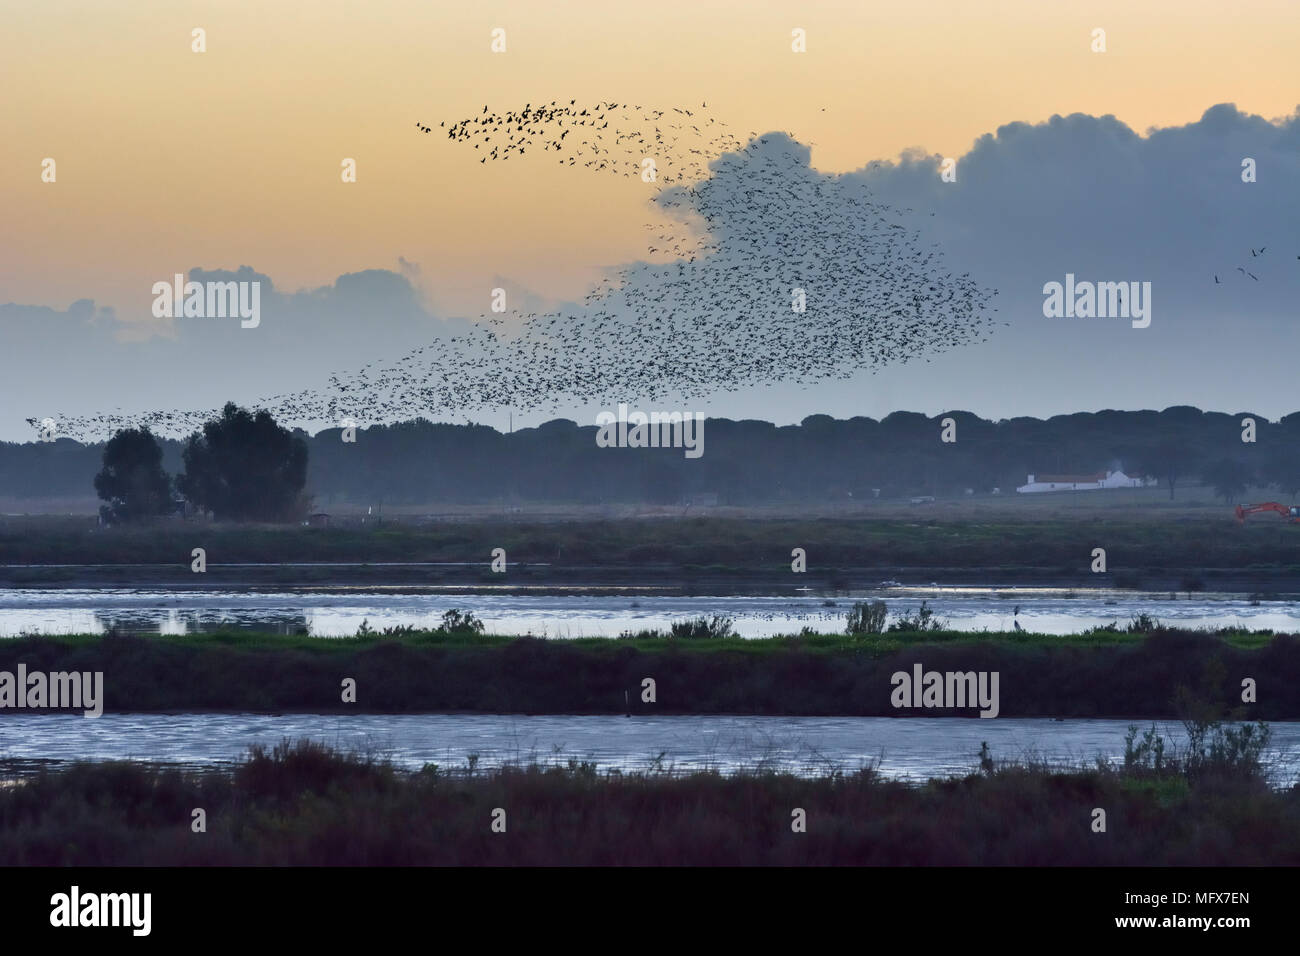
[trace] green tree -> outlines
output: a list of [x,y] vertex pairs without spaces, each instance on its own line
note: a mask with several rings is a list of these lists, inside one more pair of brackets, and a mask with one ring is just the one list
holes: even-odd
[[119,430],[105,445],[101,471],[93,478],[97,496],[108,503],[100,508],[100,514],[106,522],[122,522],[171,513],[173,509],[172,482],[162,467],[162,448],[148,428]]
[[228,402],[220,418],[210,421],[188,439],[183,451],[185,472],[177,478],[178,487],[195,506],[221,520],[283,521],[298,518],[309,509],[304,493],[308,455],[306,442],[278,424],[266,410],[253,413]]
[[1289,449],[1279,452],[1264,465],[1264,477],[1281,492],[1293,500],[1300,492],[1300,454]]
[[1228,458],[1223,458],[1207,466],[1202,473],[1202,480],[1213,488],[1217,497],[1221,497],[1230,504],[1244,493],[1253,476],[1250,467],[1239,461]]
[[1177,480],[1194,470],[1196,457],[1185,441],[1164,440],[1142,456],[1141,470],[1164,480],[1169,490],[1170,500],[1174,499]]

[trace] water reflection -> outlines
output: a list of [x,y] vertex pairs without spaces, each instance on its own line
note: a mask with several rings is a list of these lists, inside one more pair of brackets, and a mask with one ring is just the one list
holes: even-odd
[[[481,768],[510,763],[592,761],[601,769],[735,770],[762,767],[808,775],[878,765],[879,772],[892,778],[914,780],[974,772],[981,743],[987,741],[996,760],[1034,760],[1056,766],[1091,765],[1096,758],[1121,761],[1129,720],[1090,719],[1054,720],[1010,718],[994,719],[686,716],[637,717],[480,715],[158,714],[107,714],[95,720],[69,714],[8,712],[0,720],[0,770],[10,775],[45,761],[124,759],[203,766],[222,765],[238,759],[252,742],[272,745],[284,739],[310,738],[342,749],[376,752],[409,769],[433,762],[446,769],[463,768],[472,756]],[[1300,773],[1300,722],[1275,722],[1266,759],[1274,785],[1291,785]],[[1169,740],[1185,744],[1186,737],[1180,724],[1157,723]]]
[[138,610],[123,610],[107,609],[92,612],[97,626],[91,632],[106,633],[116,631],[171,634],[175,635],[209,633],[220,631],[242,631],[288,635],[305,635],[311,633],[308,618],[304,612],[276,611],[265,613],[256,609],[245,611],[204,610],[190,609],[183,610],[169,609],[165,616]]
[[250,629],[332,636],[354,635],[364,620],[375,629],[391,626],[436,627],[448,609],[470,610],[484,621],[490,632],[563,638],[614,635],[651,629],[667,630],[674,621],[717,615],[733,618],[735,628],[744,638],[796,633],[806,627],[825,632],[841,632],[849,608],[855,599],[883,599],[892,615],[915,612],[923,601],[954,629],[1008,631],[1020,628],[1044,633],[1069,634],[1112,623],[1122,626],[1143,613],[1171,625],[1193,628],[1235,627],[1300,633],[1300,605],[1289,599],[1256,600],[1229,594],[1170,595],[1166,593],[1005,588],[887,588],[850,595],[809,592],[759,596],[671,596],[658,594],[452,593],[414,590],[300,589],[268,592],[241,590],[177,591],[119,589],[11,589],[0,591],[0,636],[28,633],[101,633],[112,628],[170,634],[203,633],[218,629]]

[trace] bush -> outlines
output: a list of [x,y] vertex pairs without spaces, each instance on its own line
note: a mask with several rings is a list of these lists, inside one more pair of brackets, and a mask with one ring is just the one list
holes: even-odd
[[[458,609],[451,609],[443,614],[441,625],[431,633],[437,636],[444,637],[451,635],[479,635],[484,633],[485,625],[471,612],[463,612]],[[360,638],[387,637],[411,637],[423,633],[421,629],[412,625],[398,625],[385,627],[381,630],[369,626],[368,619],[364,618],[355,635]]]
[[656,639],[665,637],[665,635],[660,629],[643,629],[636,632],[629,630],[622,631],[618,636],[618,640]]
[[847,616],[846,633],[850,636],[858,637],[866,635],[875,635],[883,633],[885,625],[887,610],[885,603],[879,600],[868,602],[856,602],[852,607]]
[[1145,634],[1157,633],[1163,629],[1158,619],[1144,612],[1132,618],[1127,627],[1127,633],[1134,634],[1138,633]]
[[673,622],[671,626],[671,636],[675,638],[700,639],[723,639],[737,637],[733,627],[734,623],[733,618],[715,615],[711,617],[700,617],[686,621]]
[[1124,770],[1128,775],[1149,777],[1180,776],[1190,780],[1211,778],[1239,780],[1243,779],[1264,780],[1265,772],[1262,757],[1271,737],[1271,729],[1263,722],[1249,723],[1233,726],[1210,720],[1191,719],[1183,721],[1189,740],[1182,749],[1175,742],[1167,742],[1154,725],[1138,738],[1138,726],[1130,725],[1125,741]]
[[234,778],[236,787],[251,796],[285,802],[294,800],[304,792],[325,793],[336,787],[343,793],[355,793],[366,787],[390,787],[396,782],[396,774],[392,766],[369,755],[339,751],[325,744],[307,739],[295,740],[286,739],[268,749],[259,743],[250,747],[247,759],[236,767]]
[[471,612],[462,612],[458,609],[453,608],[444,613],[439,632],[449,634],[484,634],[484,623]]
[[923,601],[914,618],[905,614],[898,616],[894,623],[889,626],[888,632],[915,632],[938,631],[945,629],[947,623],[934,616],[934,612],[927,607],[927,602]]
[[1271,737],[1271,729],[1263,722],[1247,723],[1236,726],[1224,726],[1218,721],[1184,721],[1189,738],[1184,773],[1189,777],[1248,778],[1263,779],[1265,773],[1261,757]]
[[[356,632],[355,636],[360,638],[375,637],[409,637],[420,633],[420,629],[412,625],[398,625],[385,627],[381,630],[374,629],[368,623],[368,619],[363,619]],[[298,633],[306,634],[310,632],[308,627]]]

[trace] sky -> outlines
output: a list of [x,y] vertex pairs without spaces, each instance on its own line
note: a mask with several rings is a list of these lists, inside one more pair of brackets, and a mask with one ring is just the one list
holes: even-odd
[[[905,3],[525,3],[57,2],[0,4],[0,397],[0,440],[32,438],[26,418],[117,408],[205,407],[323,384],[328,375],[454,334],[483,313],[498,286],[531,311],[577,303],[596,280],[647,258],[645,223],[664,219],[645,183],[577,172],[527,157],[486,166],[465,149],[414,127],[553,100],[634,102],[658,109],[701,105],[736,132],[785,131],[819,177],[861,177],[882,201],[917,210],[950,266],[997,290],[999,329],[987,342],[827,384],[772,383],[690,402],[704,413],[790,422],[817,412],[841,416],[963,409],[994,418],[1183,404],[1276,417],[1300,409],[1293,387],[1300,277],[1300,5],[1293,2]],[[218,276],[241,271],[264,282],[261,326],[152,316],[153,284],[178,272]],[[1152,324],[1140,330],[1119,319],[1045,318],[1042,287],[1069,274],[1081,280],[1151,282]],[[504,429],[507,407],[468,415]],[[514,409],[514,424],[537,424],[552,414]],[[560,409],[587,424],[602,404]],[[356,160],[357,182],[341,182],[342,159]],[[792,29],[806,30],[806,53],[791,52]],[[956,159],[956,182],[940,179],[942,158]],[[491,30],[506,30],[506,52],[491,52]],[[1254,159],[1256,182],[1241,181],[1244,158]],[[56,181],[41,181],[44,159],[56,161]],[[194,28],[205,30],[206,52],[192,51]],[[1096,29],[1105,30],[1105,52],[1094,52]]]

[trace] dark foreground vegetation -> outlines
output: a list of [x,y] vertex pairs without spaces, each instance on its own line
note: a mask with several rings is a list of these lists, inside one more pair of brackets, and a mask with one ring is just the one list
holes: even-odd
[[[1208,728],[1208,735],[1181,753],[1160,748],[1150,734],[1131,743],[1123,766],[1099,766],[1064,772],[1033,766],[1001,766],[986,752],[976,774],[915,786],[885,780],[870,769],[812,779],[762,772],[735,775],[602,772],[591,764],[452,771],[432,765],[411,773],[366,756],[338,754],[306,741],[253,752],[232,771],[191,772],[128,764],[82,764],[37,774],[0,789],[0,864],[7,865],[988,865],[1294,865],[1300,862],[1300,788],[1271,790],[1259,769],[1257,737]],[[807,832],[795,832],[796,809],[804,811]],[[195,809],[204,810],[204,832],[195,832]],[[505,833],[491,826],[503,814]]]
[[[1001,717],[1183,717],[1185,698],[1207,702],[1216,718],[1300,720],[1300,638],[1290,634],[1185,632],[1144,620],[1074,636],[920,630],[938,623],[918,617],[878,634],[802,635],[756,640],[729,638],[726,619],[681,623],[673,633],[563,640],[490,636],[456,623],[436,631],[372,630],[352,639],[234,632],[178,637],[132,635],[32,636],[0,641],[0,670],[102,672],[106,712],[145,711],[467,712],[555,714],[704,714],[891,716],[974,716],[974,709],[897,710],[891,706],[891,674],[922,665],[926,671],[998,672]],[[344,680],[355,680],[356,702],[342,702]],[[646,677],[654,680],[655,701],[642,700]],[[1246,680],[1253,681],[1254,702],[1242,701]]]

